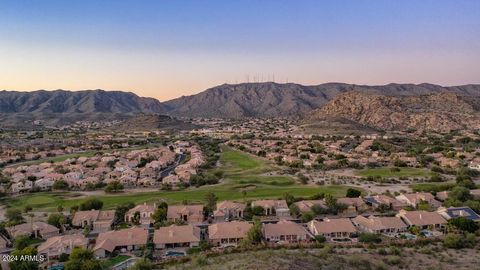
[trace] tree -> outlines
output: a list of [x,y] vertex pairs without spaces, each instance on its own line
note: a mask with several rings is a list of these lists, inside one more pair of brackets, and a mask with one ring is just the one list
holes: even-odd
[[287,192],[285,193],[284,193],[283,197],[285,200],[288,206],[289,205],[290,205],[294,203],[295,201],[295,197],[289,193]]
[[165,208],[157,208],[154,213],[153,212],[152,219],[153,219],[155,223],[159,223],[164,222],[167,218],[167,209]]
[[326,242],[326,237],[322,235],[318,235],[314,236],[315,241],[319,243],[323,243]]
[[140,223],[141,213],[138,211],[136,211],[133,216],[131,222],[136,225],[139,225]]
[[30,244],[30,236],[26,235],[23,235],[16,237],[14,243],[14,248],[17,250],[22,250],[29,246]]
[[72,251],[67,262],[65,263],[64,268],[66,270],[102,270],[102,266],[100,262],[94,258],[93,252],[86,250],[82,248],[76,247]]
[[289,206],[290,214],[295,217],[296,217],[300,215],[300,211],[297,205],[296,204],[292,204]]
[[394,166],[397,167],[407,167],[407,163],[406,162],[399,159],[396,159],[394,162]]
[[[15,260],[11,262],[9,262],[9,266],[11,270],[37,270],[39,265],[37,261],[31,260],[22,260],[18,259],[20,260]],[[15,257],[19,258],[22,256],[32,256],[37,255],[37,251],[36,248],[32,247],[26,247],[26,248],[19,250],[15,250],[10,254],[13,256],[17,256]]]
[[265,212],[265,209],[261,206],[255,206],[250,209],[252,209],[251,211],[254,216],[263,216]]
[[93,209],[98,210],[102,208],[103,206],[103,202],[97,199],[93,198],[91,199],[89,199],[80,204],[80,210],[84,211],[88,210],[92,210]]
[[314,204],[311,208],[311,211],[316,215],[325,214],[327,211],[322,206],[318,204]]
[[460,249],[473,246],[475,242],[475,235],[473,234],[462,235],[454,234],[448,234],[444,239],[443,243],[445,247],[450,248],[456,249]]
[[122,185],[119,181],[113,181],[109,183],[108,183],[105,189],[105,192],[110,193],[115,193],[120,191],[124,189],[123,183]]
[[329,212],[333,214],[336,214],[346,209],[348,207],[344,204],[338,203],[337,201],[332,195],[328,194],[325,197],[325,203],[328,209],[328,213]]
[[463,202],[464,202],[468,200],[472,197],[468,188],[461,186],[457,186],[453,188],[448,194],[449,199],[457,200]]
[[205,208],[204,210],[207,215],[210,215],[216,209],[216,205],[218,198],[213,192],[208,192],[205,196]]
[[168,210],[168,205],[165,201],[161,201],[158,206],[158,208],[162,208]]
[[358,189],[348,188],[346,193],[346,197],[351,198],[357,198],[361,196],[361,191],[357,190]]
[[69,188],[68,183],[66,181],[62,180],[59,180],[55,181],[52,187],[53,189],[58,190],[68,190]]
[[135,206],[132,202],[127,202],[129,203],[125,203],[116,207],[115,212],[115,218],[116,222],[122,222],[125,218],[125,214],[131,209]]
[[392,210],[391,206],[387,204],[382,204],[384,203],[380,204],[377,208],[377,209],[380,213],[384,213],[388,211]]
[[68,261],[69,257],[69,254],[65,253],[61,253],[59,256],[59,262],[64,262]]
[[306,223],[312,220],[313,220],[314,216],[315,215],[311,212],[304,212],[306,213],[302,213],[302,215],[301,219],[303,223]]
[[467,232],[473,233],[479,229],[479,225],[474,221],[470,219],[468,219],[464,217],[461,217],[457,218],[451,219],[447,222],[456,228],[462,231]]
[[248,246],[255,245],[261,243],[262,239],[262,227],[259,219],[254,219],[254,223],[247,233],[246,237],[241,241],[241,245],[244,246]]
[[56,213],[51,213],[48,218],[47,223],[54,226],[58,228],[61,228],[62,225],[65,224],[65,217],[62,215],[64,214]]
[[9,225],[16,225],[22,223],[24,220],[22,216],[22,214],[20,210],[14,208],[11,208],[7,209],[5,216],[9,222]]

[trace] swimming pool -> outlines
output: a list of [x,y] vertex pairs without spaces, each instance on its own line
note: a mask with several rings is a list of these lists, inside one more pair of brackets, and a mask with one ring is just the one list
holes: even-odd
[[166,257],[174,257],[185,256],[185,252],[177,251],[173,251],[173,250],[171,251],[167,251],[165,254]]

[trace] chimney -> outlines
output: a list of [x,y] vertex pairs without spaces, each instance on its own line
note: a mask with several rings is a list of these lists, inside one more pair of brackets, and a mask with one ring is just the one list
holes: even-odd
[[169,237],[173,237],[174,233],[172,230],[169,230]]
[[422,214],[421,215],[420,213],[419,218],[422,219]]
[[133,237],[133,236],[132,232],[128,232],[128,239],[132,239]]

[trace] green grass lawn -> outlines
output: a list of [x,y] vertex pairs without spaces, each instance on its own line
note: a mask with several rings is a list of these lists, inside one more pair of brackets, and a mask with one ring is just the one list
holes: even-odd
[[436,183],[417,183],[410,185],[410,188],[415,192],[438,192],[451,189],[455,186],[455,183],[451,183],[440,182]]
[[[104,208],[108,209],[127,202],[132,202],[138,204],[145,202],[157,202],[164,199],[170,204],[178,204],[185,201],[192,202],[203,202],[206,194],[211,191],[215,193],[219,200],[249,200],[267,198],[281,198],[286,192],[299,197],[307,197],[320,193],[331,194],[336,197],[345,196],[348,186],[313,186],[301,185],[289,176],[265,175],[266,172],[273,171],[277,168],[267,161],[251,155],[225,147],[224,148],[220,159],[222,166],[216,169],[224,172],[224,181],[216,185],[204,186],[197,188],[193,187],[185,190],[177,191],[162,191],[138,193],[124,193],[95,196],[104,202]],[[51,192],[30,194],[20,197],[3,200],[8,206],[23,209],[24,205],[29,205],[36,209],[40,209],[48,211],[54,211],[60,205],[65,208],[69,208],[74,205],[78,205],[87,199],[86,197],[78,198],[79,193],[71,192]]]
[[108,259],[103,261],[102,262],[103,269],[108,269],[112,267],[117,264],[122,262],[125,261],[130,258],[130,256],[124,255],[118,255],[118,256],[111,258]]
[[399,168],[401,171],[392,171],[392,167],[384,167],[382,168],[378,168],[359,170],[356,171],[356,174],[360,176],[367,177],[371,176],[376,177],[387,177],[385,178],[394,177],[428,177],[433,174],[429,169],[413,168],[407,167],[403,168]]

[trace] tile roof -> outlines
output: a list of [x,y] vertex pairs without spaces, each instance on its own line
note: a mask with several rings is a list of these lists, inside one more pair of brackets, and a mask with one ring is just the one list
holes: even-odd
[[405,228],[408,226],[398,217],[379,217],[371,216],[367,218],[359,215],[352,220],[355,224],[358,224],[364,227],[375,231],[379,230],[392,229],[400,229]]
[[146,245],[148,238],[148,232],[146,229],[138,227],[134,227],[130,228],[116,231],[110,231],[99,234],[97,238],[96,243],[94,250],[103,249],[111,252],[117,247],[121,246],[142,245]]
[[244,238],[252,226],[253,225],[247,222],[235,221],[231,222],[223,222],[214,224],[209,226],[209,239],[215,239],[236,238]]
[[55,236],[48,239],[44,242],[37,248],[39,254],[45,252],[49,249],[53,248],[60,252],[63,250],[68,249],[74,247],[84,247],[86,248],[88,244],[88,239],[83,235],[78,234],[74,234],[74,235]]
[[317,233],[321,234],[322,233],[327,233],[346,232],[353,233],[357,231],[350,219],[346,218],[339,218],[337,219],[326,219],[322,221],[313,220],[310,225],[314,227]]
[[162,227],[156,230],[155,230],[153,238],[153,243],[158,244],[186,243],[189,242],[200,242],[200,228],[190,225],[184,225],[180,226],[176,225],[172,225],[167,227]]
[[300,224],[285,220],[282,220],[277,223],[272,223],[264,224],[263,226],[263,230],[266,238],[267,237],[285,235],[306,235],[307,233],[305,228]]
[[288,209],[288,206],[285,200],[258,200],[252,202],[252,207],[255,206],[260,206],[264,208],[274,208],[279,209],[283,208],[284,209]]
[[397,216],[401,217],[407,224],[411,225],[422,226],[438,224],[444,224],[448,222],[441,216],[441,215],[436,212],[418,211],[407,211],[401,210]]

